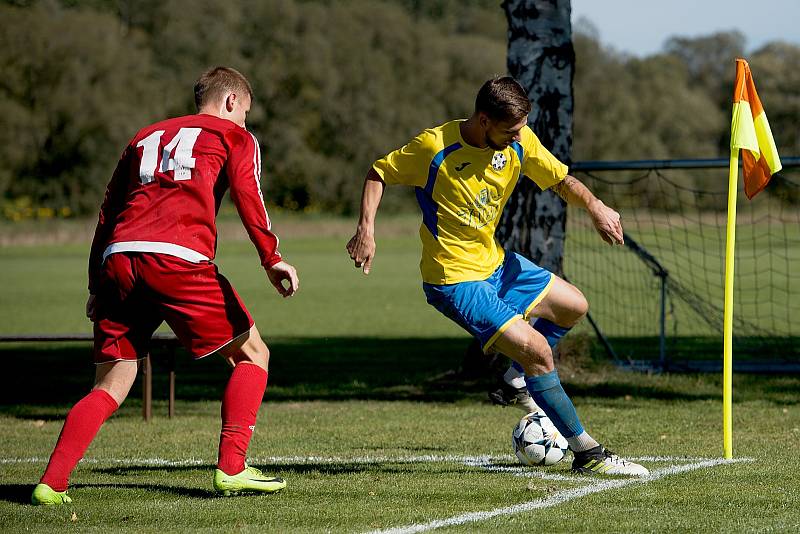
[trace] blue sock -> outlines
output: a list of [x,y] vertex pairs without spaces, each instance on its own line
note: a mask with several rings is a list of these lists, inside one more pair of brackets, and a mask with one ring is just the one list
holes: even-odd
[[566,439],[583,433],[584,429],[581,424],[574,406],[562,387],[557,371],[554,370],[546,374],[535,376],[526,376],[525,380],[529,391],[536,404],[543,409],[546,414],[552,421],[554,425]]

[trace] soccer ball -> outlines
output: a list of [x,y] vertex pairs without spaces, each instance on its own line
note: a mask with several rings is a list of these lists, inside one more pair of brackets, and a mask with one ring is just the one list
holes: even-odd
[[554,465],[563,459],[568,449],[568,442],[559,432],[548,417],[542,411],[530,413],[523,417],[515,427],[512,433],[512,440],[515,453],[520,462],[525,465]]

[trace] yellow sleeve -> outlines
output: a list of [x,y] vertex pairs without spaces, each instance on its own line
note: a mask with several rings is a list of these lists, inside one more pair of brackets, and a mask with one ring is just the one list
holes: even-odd
[[522,173],[534,181],[541,189],[545,190],[562,181],[568,173],[568,167],[560,161],[547,150],[530,128],[526,124],[521,131],[522,135],[521,143],[523,147]]
[[378,160],[373,164],[373,168],[384,182],[388,185],[404,185],[425,187],[428,177],[428,171],[432,160],[436,153],[436,142],[437,136],[433,130],[424,130],[406,145],[390,153],[383,158]]

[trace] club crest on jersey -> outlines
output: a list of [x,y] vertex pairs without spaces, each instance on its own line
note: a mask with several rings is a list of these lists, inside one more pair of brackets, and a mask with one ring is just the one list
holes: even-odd
[[488,204],[490,199],[490,195],[488,190],[489,189],[485,188],[480,191],[476,197],[476,205],[484,206]]
[[501,152],[496,152],[493,156],[491,164],[492,164],[492,168],[496,171],[502,170],[505,166],[507,162],[506,156]]

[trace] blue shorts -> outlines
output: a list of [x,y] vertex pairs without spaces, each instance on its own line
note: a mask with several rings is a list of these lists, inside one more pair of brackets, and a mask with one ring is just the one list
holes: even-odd
[[505,260],[488,279],[480,281],[472,281],[441,285],[423,283],[423,287],[428,303],[466,330],[480,341],[484,351],[488,350],[495,341],[512,323],[521,318],[528,319],[531,310],[547,295],[554,280],[553,274],[545,269],[538,266],[524,257],[512,252],[506,252]]

